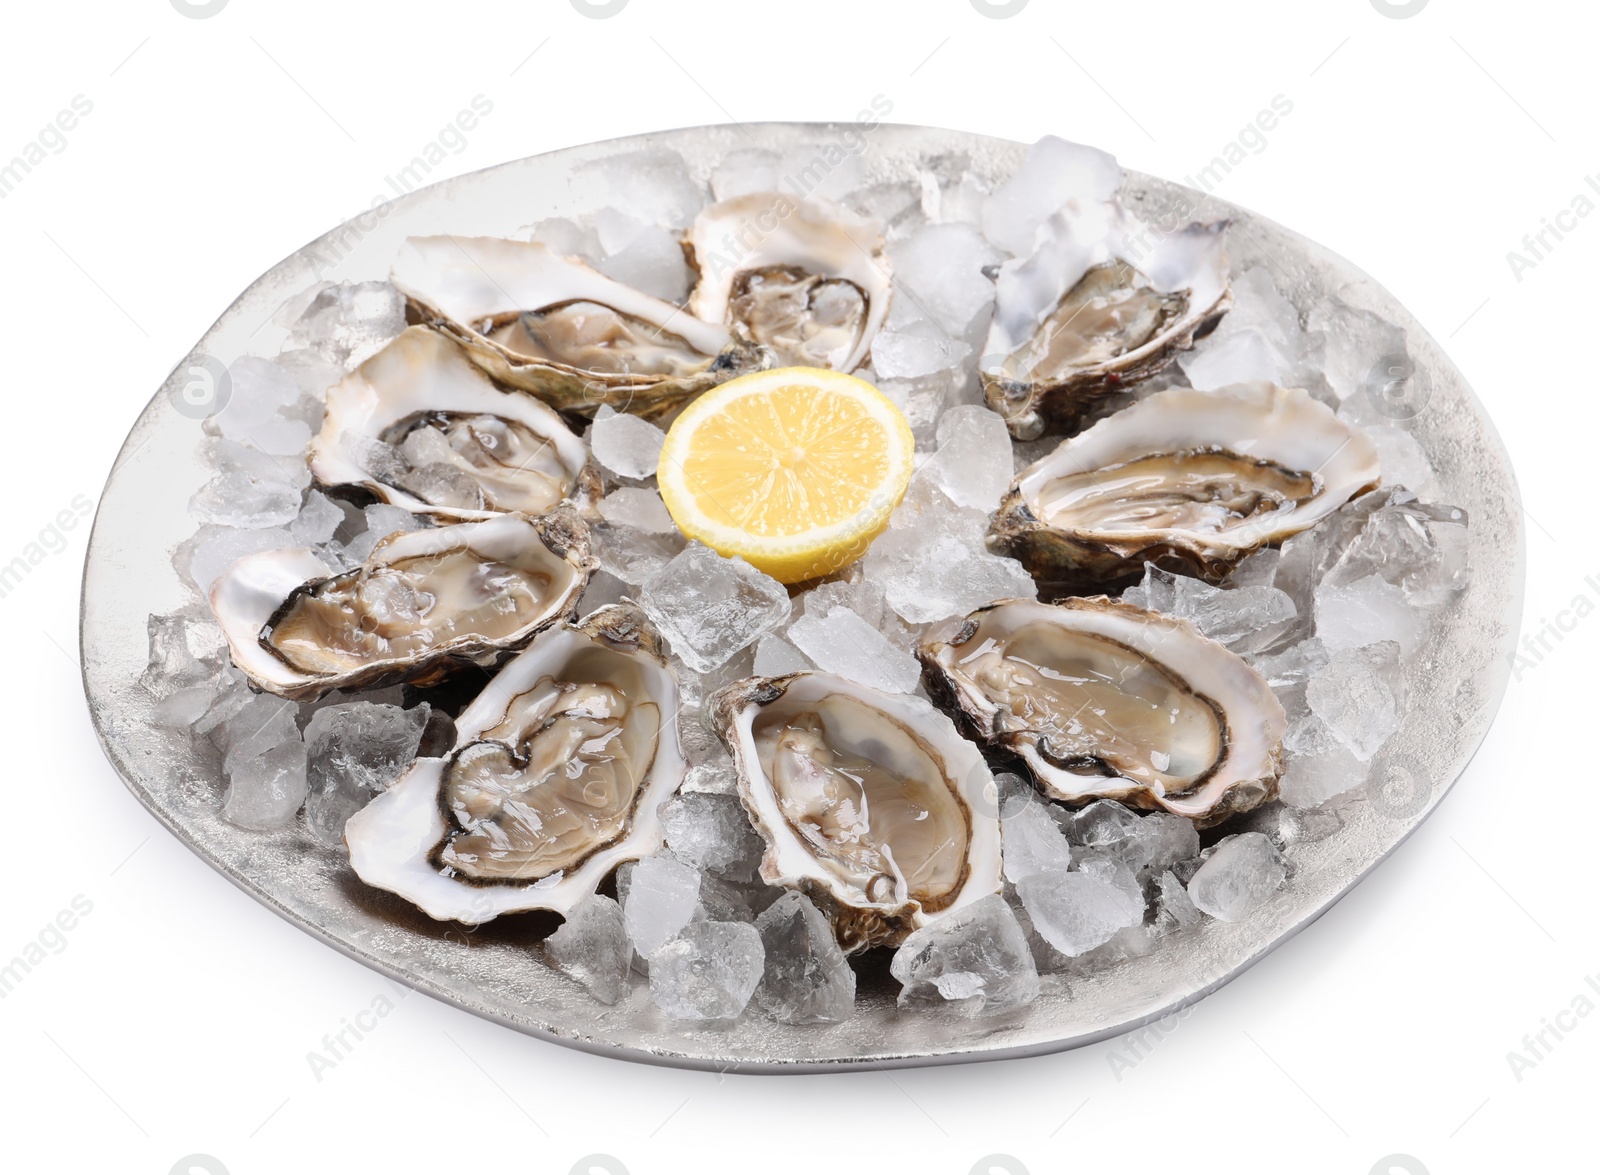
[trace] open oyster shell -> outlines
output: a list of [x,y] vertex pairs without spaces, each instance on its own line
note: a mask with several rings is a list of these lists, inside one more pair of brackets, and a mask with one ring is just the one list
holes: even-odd
[[688,303],[692,313],[710,323],[727,324],[737,336],[773,352],[777,366],[811,366],[850,372],[862,365],[888,312],[891,288],[881,220],[861,216],[822,198],[800,199],[782,192],[756,192],[735,197],[704,208],[685,237],[700,276]]
[[1206,827],[1275,797],[1287,716],[1263,677],[1238,656],[1200,634],[1189,622],[1101,596],[1046,604],[1026,599],[1001,601],[973,612],[950,642],[927,642],[918,649],[929,694],[983,743],[1011,751],[1025,761],[1042,793],[1072,804],[1104,796],[1148,809],[1166,809]]
[[1013,436],[1023,440],[1070,429],[1098,400],[1155,374],[1215,327],[1232,303],[1224,242],[1227,222],[1195,223],[1163,237],[1120,209],[1113,209],[1110,229],[1101,233],[1101,218],[1062,211],[1045,223],[1042,242],[1032,255],[1005,263],[997,275],[995,311],[980,368],[987,404],[1006,419]]
[[415,312],[461,344],[474,361],[503,383],[530,392],[561,411],[592,415],[602,404],[650,419],[668,413],[706,389],[730,377],[762,366],[769,358],[757,348],[734,343],[727,327],[706,321],[596,271],[578,259],[559,256],[542,243],[488,238],[434,236],[408,238],[393,266],[390,280],[410,299]]
[[359,485],[393,506],[450,519],[485,519],[503,512],[543,515],[568,498],[584,508],[601,495],[601,479],[582,442],[552,409],[529,396],[500,390],[448,337],[424,326],[411,326],[327,392],[324,425],[312,443],[309,461],[313,475],[325,485]]
[[912,930],[1001,888],[999,815],[980,799],[994,783],[980,754],[945,717],[919,698],[882,692],[827,673],[805,672],[782,677],[745,679],[722,689],[707,702],[709,717],[734,759],[742,802],[767,846],[760,869],[763,880],[805,892],[828,916],[845,951],[900,943]]
[[280,549],[249,555],[231,565],[211,586],[210,601],[235,663],[260,689],[293,700],[312,700],[334,689],[355,689],[402,681],[425,684],[442,679],[462,663],[488,665],[527,643],[540,631],[572,614],[596,563],[590,554],[587,528],[568,507],[533,520],[515,515],[394,535],[380,542],[359,568],[336,575],[308,548]]
[[1041,583],[1106,583],[1139,575],[1145,562],[1217,583],[1247,554],[1306,530],[1350,499],[1380,484],[1377,452],[1369,438],[1304,391],[1250,382],[1213,391],[1173,388],[1153,394],[1071,438],[1021,472],[1003,499],[987,538],[991,550],[1018,558]]
[[687,769],[677,736],[678,687],[656,634],[638,608],[626,604],[601,607],[581,622],[548,630],[498,674],[456,721],[457,744],[442,758],[422,758],[346,824],[345,839],[354,871],[366,884],[398,894],[435,919],[478,924],[505,913],[544,908],[566,914],[619,864],[657,851],[664,840],[656,808],[676,791]]

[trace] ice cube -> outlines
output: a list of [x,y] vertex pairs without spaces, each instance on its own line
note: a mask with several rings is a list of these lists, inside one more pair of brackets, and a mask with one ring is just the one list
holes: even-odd
[[604,571],[632,588],[642,585],[659,573],[676,557],[685,550],[686,540],[675,528],[669,533],[652,533],[626,526],[617,526],[602,522],[591,526],[592,548]]
[[1290,628],[1298,613],[1292,597],[1277,588],[1263,585],[1220,589],[1192,577],[1176,575],[1147,563],[1142,583],[1125,591],[1122,599],[1192,621],[1203,634],[1239,653],[1259,652],[1277,642]]
[[289,524],[289,534],[296,545],[309,547],[331,542],[345,519],[344,512],[338,504],[318,490],[314,489],[307,494],[298,514]]
[[650,955],[650,988],[652,1000],[670,1017],[692,1020],[723,1020],[741,1014],[762,979],[765,959],[762,938],[753,925],[700,920],[690,924]]
[[789,640],[819,667],[871,687],[897,693],[909,693],[915,690],[922,676],[917,659],[892,645],[883,634],[849,608],[835,606],[825,618],[807,614],[789,628]]
[[625,413],[617,413],[603,406],[591,426],[588,439],[595,458],[602,466],[623,477],[638,479],[654,476],[665,436],[661,429],[637,416]]
[[780,157],[776,152],[758,148],[744,148],[734,150],[723,156],[712,172],[711,185],[714,198],[721,201],[745,194],[771,192],[777,188]]
[[938,451],[921,471],[930,475],[949,498],[958,505],[991,513],[997,508],[1012,478],[1012,457],[1011,440],[1003,419],[996,413],[983,406],[961,405],[949,409],[937,421]]
[[423,528],[425,524],[422,519],[401,508],[384,503],[375,503],[364,507],[365,530],[345,545],[344,553],[347,558],[356,563],[362,562],[371,554],[377,543],[393,534],[406,533]]
[[688,227],[703,205],[706,193],[692,178],[683,159],[677,152],[665,147],[648,147],[579,165],[573,176],[573,186],[581,202],[584,195],[597,196],[596,204],[608,202],[614,207],[627,209],[634,216],[647,223],[679,229]]
[[966,344],[941,332],[899,331],[883,331],[878,334],[872,344],[872,367],[880,379],[907,380],[937,374],[958,366],[972,351]]
[[865,169],[859,150],[847,152],[843,150],[848,144],[836,142],[798,147],[783,153],[777,166],[778,176],[777,189],[784,192],[841,201],[861,184]]
[[614,1005],[628,994],[631,948],[624,926],[623,914],[618,902],[602,895],[594,894],[582,898],[567,915],[562,925],[544,941],[545,954],[557,968],[578,982],[596,999],[605,1005]]
[[756,674],[768,677],[775,677],[812,669],[812,663],[797,649],[781,637],[773,634],[768,634],[760,638],[756,646],[753,668]]
[[1365,431],[1378,451],[1379,465],[1385,487],[1404,487],[1421,497],[1426,497],[1432,489],[1435,476],[1434,471],[1420,443],[1412,433],[1403,428],[1385,424],[1367,424]]
[[277,457],[225,438],[217,438],[207,444],[207,453],[217,468],[217,474],[190,498],[189,509],[191,514],[205,523],[256,529],[278,526],[293,520],[300,511],[302,490],[310,479],[303,462],[284,457]]
[[992,894],[955,910],[911,934],[891,959],[891,975],[903,985],[897,1001],[902,1008],[949,1003],[966,1015],[1002,1013],[1028,1004],[1037,997],[1041,984],[1024,934],[1014,914],[999,895]]
[[1201,916],[1185,888],[1170,870],[1162,874],[1158,880],[1158,910],[1153,927],[1160,933],[1169,933],[1187,928],[1199,923]]
[[539,221],[530,239],[545,245],[558,256],[579,258],[592,266],[603,254],[594,226],[575,222],[566,218],[552,217]]
[[358,701],[324,706],[313,714],[303,733],[308,753],[307,823],[314,837],[326,846],[339,847],[343,842],[344,823],[413,762],[432,709],[426,702],[407,710],[394,705]]
[[387,281],[328,284],[315,295],[290,329],[291,344],[308,347],[330,362],[349,367],[360,363],[405,329],[405,298]]
[[701,879],[698,871],[667,854],[659,854],[641,859],[632,871],[623,908],[628,937],[639,954],[648,958],[664,943],[689,923],[697,908]]
[[622,487],[613,490],[598,502],[599,512],[605,520],[615,526],[627,527],[651,534],[669,534],[677,532],[677,528],[657,491],[649,488]]
[[1281,553],[1278,548],[1263,548],[1246,557],[1237,564],[1224,582],[1224,587],[1237,588],[1256,586],[1274,586],[1274,580]]
[[805,896],[791,890],[782,895],[760,915],[755,924],[764,949],[765,969],[755,996],[758,1005],[783,1024],[835,1023],[848,1019],[853,1012],[856,978],[826,919]]
[[1249,658],[1251,665],[1267,679],[1269,686],[1278,691],[1304,686],[1317,674],[1326,669],[1331,657],[1320,639],[1313,637],[1289,646],[1276,654],[1268,655],[1256,655]]
[[1297,308],[1279,292],[1272,274],[1263,266],[1254,266],[1233,277],[1234,306],[1219,327],[1203,345],[1179,355],[1179,364],[1192,387],[1206,391],[1245,381],[1266,380],[1285,386],[1306,386],[1320,359],[1321,339],[1307,337],[1301,328]]
[[1279,783],[1280,797],[1284,804],[1297,809],[1316,808],[1331,798],[1363,785],[1370,771],[1370,762],[1356,756],[1317,714],[1309,714],[1289,726],[1284,739],[1285,767]]
[[661,805],[659,811],[667,844],[676,858],[698,870],[737,881],[753,881],[763,850],[763,843],[754,831],[739,798],[731,795],[691,793],[677,795]]
[[1403,658],[1408,658],[1419,648],[1427,633],[1426,615],[1411,604],[1402,588],[1389,583],[1377,572],[1348,584],[1323,583],[1315,592],[1316,634],[1330,651],[1336,652],[1384,641],[1393,641],[1399,644]]
[[1341,401],[1366,390],[1369,374],[1382,359],[1406,354],[1406,336],[1403,330],[1369,311],[1357,309],[1337,299],[1323,299],[1315,302],[1308,316],[1311,328],[1321,333],[1323,344],[1323,370],[1329,385]]
[[1066,872],[1072,862],[1071,848],[1055,819],[1050,816],[1042,803],[1032,802],[1021,805],[1014,811],[1004,815],[1002,820],[1004,877],[1014,884],[1036,873],[1053,870]]
[[140,682],[153,696],[164,697],[175,689],[212,681],[226,657],[226,646],[215,622],[208,609],[192,606],[170,614],[151,614],[147,622],[149,661]]
[[656,225],[643,225],[635,232],[627,244],[599,261],[597,267],[601,272],[641,291],[676,305],[686,300],[692,278],[678,235],[666,228]]
[[893,268],[896,292],[932,318],[953,340],[961,340],[980,313],[988,311],[994,300],[995,284],[983,271],[1001,260],[1000,256],[974,227],[959,223],[926,225],[889,246],[887,251]]
[[1114,158],[1105,152],[1047,135],[1032,145],[1017,172],[984,201],[981,214],[984,235],[999,248],[1018,257],[1033,252],[1037,232],[1044,221],[1065,207],[1079,214],[1091,213],[1094,206],[1110,201],[1122,184],[1122,173]]
[[1307,706],[1359,760],[1368,761],[1400,726],[1399,705],[1394,686],[1398,684],[1392,645],[1381,644],[1362,648],[1345,648],[1334,651],[1326,668],[1306,685]]
[[1217,844],[1205,862],[1189,881],[1187,891],[1197,909],[1221,921],[1236,922],[1249,915],[1285,883],[1287,872],[1283,858],[1267,836],[1256,831],[1225,838]]
[[248,829],[263,831],[283,827],[292,821],[307,796],[306,747],[297,737],[273,746],[258,755],[239,759],[227,770],[228,788],[224,799],[223,816],[232,823]]
[[643,585],[640,604],[660,631],[667,636],[675,654],[698,673],[708,673],[727,663],[734,655],[780,625],[790,616],[790,599],[784,586],[740,559],[726,559],[698,542],[694,542]]
[[1056,950],[1069,957],[1079,955],[1107,941],[1120,929],[1138,924],[1144,917],[1143,899],[1133,900],[1126,886],[1118,884],[1116,874],[1097,871],[1068,872],[1053,870],[1030,875],[1017,884],[1018,894],[1037,932]]
[[[293,415],[303,392],[293,373],[273,361],[257,357],[242,357],[229,366],[228,398],[207,424],[215,426],[222,438],[267,454],[298,458],[306,449],[312,434],[309,424]],[[304,462],[298,462],[300,472],[304,472]]]

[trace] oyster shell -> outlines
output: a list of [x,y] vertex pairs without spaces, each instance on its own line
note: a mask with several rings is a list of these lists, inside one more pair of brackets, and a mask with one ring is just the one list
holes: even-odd
[[568,508],[531,520],[515,515],[394,535],[380,542],[359,568],[336,575],[309,549],[280,549],[249,555],[233,564],[211,585],[210,600],[236,666],[260,689],[293,700],[312,700],[334,689],[354,689],[401,681],[425,684],[444,678],[462,661],[487,666],[573,612],[596,562],[590,555],[587,528]]
[[1249,382],[1213,391],[1173,388],[1153,394],[1071,438],[1023,471],[1012,483],[990,528],[989,548],[1017,558],[1043,583],[1108,583],[1140,574],[1144,562],[1218,582],[1249,553],[1306,530],[1350,499],[1380,484],[1378,457],[1373,442],[1303,390]]
[[758,349],[733,343],[727,327],[697,319],[679,308],[599,273],[581,261],[556,254],[542,243],[486,238],[433,236],[408,238],[394,263],[390,280],[409,298],[415,311],[464,347],[470,358],[503,383],[532,393],[559,410],[591,415],[603,404],[650,419],[668,413],[720,381],[761,366],[766,358]]
[[763,880],[807,893],[828,916],[842,947],[848,951],[899,943],[916,928],[1000,888],[1000,831],[997,813],[977,801],[994,782],[982,758],[945,717],[919,698],[882,692],[827,673],[805,672],[777,678],[751,678],[728,686],[709,699],[706,712],[735,760],[741,798],[767,848],[760,867]]
[[984,744],[1008,749],[1024,760],[1043,794],[1070,804],[1105,796],[1147,809],[1161,808],[1208,826],[1275,797],[1287,716],[1263,677],[1241,658],[1198,632],[1189,622],[1102,597],[1047,603],[1024,599],[1001,601],[971,613],[955,638],[925,643],[918,649],[929,694]]
[[422,758],[346,824],[345,839],[354,871],[366,884],[396,893],[436,919],[478,924],[504,913],[540,909],[567,913],[621,862],[649,855],[663,844],[657,807],[679,787],[686,769],[677,734],[678,688],[655,632],[638,608],[626,604],[601,607],[581,622],[547,630],[504,668],[456,720],[456,745],[441,758]]
[[703,209],[685,238],[700,276],[688,302],[691,312],[708,322],[728,324],[737,336],[772,351],[778,366],[811,366],[850,372],[861,366],[888,312],[891,288],[881,220],[861,216],[820,197],[802,200],[781,192],[757,192],[734,197]]
[[1224,241],[1227,222],[1195,223],[1164,237],[1119,211],[1106,235],[1080,241],[1073,231],[1086,220],[1063,212],[1046,223],[1046,239],[1031,256],[1003,264],[997,277],[995,310],[980,370],[987,404],[1004,417],[1014,437],[1031,440],[1048,431],[1067,431],[1100,399],[1154,374],[1215,327],[1232,303]]
[[543,515],[568,498],[585,507],[600,496],[601,481],[583,443],[548,406],[525,395],[500,390],[449,338],[424,326],[411,326],[327,392],[324,424],[311,446],[309,462],[313,475],[325,485],[358,485],[395,506],[448,519],[486,519],[503,512]]

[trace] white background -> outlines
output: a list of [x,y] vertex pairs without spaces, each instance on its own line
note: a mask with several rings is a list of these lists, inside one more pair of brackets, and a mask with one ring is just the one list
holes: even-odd
[[[1600,602],[1600,555],[1595,548],[1594,284],[1600,217],[1591,218],[1517,281],[1505,256],[1599,171],[1588,6],[1437,1],[1407,20],[1379,14],[1368,0],[1066,4],[1035,0],[1009,20],[981,16],[967,0],[633,1],[613,19],[590,19],[563,0],[458,4],[234,0],[210,20],[184,17],[167,0],[7,5],[0,47],[0,162],[82,93],[94,106],[66,143],[0,202],[5,508],[0,514],[0,564],[19,552],[78,494],[94,499],[128,426],[171,368],[240,290],[281,257],[365,207],[392,174],[480,92],[496,107],[437,177],[589,140],[711,121],[850,118],[879,92],[894,102],[890,118],[1029,140],[1048,132],[1110,148],[1127,166],[1178,179],[1201,168],[1281,93],[1294,111],[1217,190],[1339,251],[1394,292],[1448,349],[1496,420],[1519,470],[1528,519],[1528,633],[1581,595]],[[235,891],[145,814],[98,753],[75,665],[78,584],[86,527],[0,602],[6,659],[7,845],[0,956],[9,959],[80,893],[94,909],[0,1005],[0,1166],[13,1171],[165,1172],[197,1151],[228,1172],[481,1170],[560,1173],[597,1151],[630,1172],[970,1171],[981,1156],[1006,1154],[1010,1170],[1367,1173],[1386,1154],[1415,1156],[1399,1171],[1488,1172],[1588,1169],[1600,1016],[1590,1017],[1518,1081],[1505,1056],[1570,1002],[1600,965],[1593,892],[1593,671],[1600,621],[1584,620],[1513,686],[1484,749],[1432,820],[1322,921],[1202,1005],[1150,1057],[1118,1077],[1102,1045],[1047,1059],[928,1070],[780,1079],[687,1073],[599,1059],[526,1038],[414,994],[319,1082],[305,1055],[389,987]]]

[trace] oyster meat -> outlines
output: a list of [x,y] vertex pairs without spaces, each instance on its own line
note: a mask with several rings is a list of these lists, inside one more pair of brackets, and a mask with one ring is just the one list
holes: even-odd
[[889,309],[891,286],[881,223],[819,198],[801,200],[781,192],[755,192],[731,198],[703,209],[685,238],[700,275],[689,301],[690,311],[707,322],[727,324],[738,337],[772,351],[778,366],[811,366],[849,372],[862,365]]
[[997,813],[982,798],[994,782],[980,754],[947,719],[919,698],[882,692],[827,673],[805,672],[777,678],[753,678],[730,685],[708,700],[708,713],[735,761],[742,801],[767,847],[760,867],[763,880],[805,892],[828,916],[842,947],[848,951],[898,943],[927,922],[1000,889],[1000,831]]
[[1102,796],[1143,808],[1164,809],[1208,826],[1274,798],[1281,769],[1286,713],[1262,676],[1238,656],[1200,634],[1189,622],[1100,596],[1048,604],[1026,599],[1002,601],[972,613],[955,638],[925,643],[918,649],[929,694],[983,743],[1009,750],[1025,761],[1041,791],[1052,799],[1078,804]]
[[310,468],[324,485],[359,485],[394,506],[451,519],[484,519],[501,512],[543,515],[568,497],[583,507],[600,496],[600,478],[581,441],[552,409],[528,396],[502,391],[445,336],[424,326],[410,327],[327,392],[324,426],[311,445]]
[[408,238],[393,266],[391,280],[410,300],[416,312],[463,346],[472,359],[501,382],[532,393],[559,410],[591,416],[602,404],[651,419],[671,411],[721,380],[760,367],[766,358],[758,349],[734,343],[727,327],[697,319],[682,309],[599,273],[580,260],[561,256],[542,243],[486,238],[433,236]]
[[594,566],[585,525],[567,508],[533,520],[514,515],[393,535],[379,543],[361,567],[336,575],[309,549],[279,549],[247,556],[231,565],[211,586],[210,601],[236,666],[261,689],[292,700],[312,700],[334,689],[353,689],[400,681],[427,684],[445,677],[461,662],[487,665],[529,642],[540,630],[572,614]]
[[599,608],[581,622],[547,630],[505,667],[456,721],[457,743],[443,758],[423,758],[348,822],[344,833],[353,869],[366,884],[398,894],[434,918],[477,925],[501,914],[536,909],[567,913],[619,864],[658,851],[664,839],[656,808],[676,791],[687,769],[677,737],[678,690],[658,637],[638,608],[625,604]]
[[987,538],[991,550],[1018,558],[1040,582],[1106,584],[1139,575],[1145,562],[1217,583],[1247,554],[1302,532],[1381,480],[1376,449],[1369,438],[1304,391],[1251,382],[1211,391],[1174,387],[1151,395],[1069,439],[1019,474],[1002,501]]
[[1005,263],[997,276],[995,312],[980,369],[987,404],[1005,418],[1013,436],[1023,440],[1069,429],[1101,398],[1155,374],[1216,326],[1231,304],[1224,239],[1227,222],[1195,223],[1164,237],[1117,209],[1104,236],[1097,234],[1102,217],[1079,217],[1063,210],[1045,224],[1045,239],[1031,256]]

